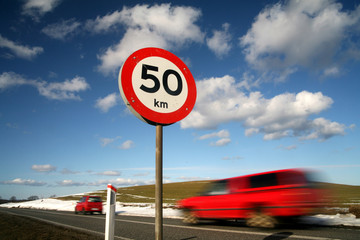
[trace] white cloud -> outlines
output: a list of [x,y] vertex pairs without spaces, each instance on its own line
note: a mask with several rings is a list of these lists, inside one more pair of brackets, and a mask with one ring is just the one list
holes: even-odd
[[228,145],[231,141],[231,139],[229,138],[222,138],[217,141],[216,142],[212,142],[210,145],[215,146],[223,146]]
[[66,80],[63,82],[50,83],[46,82],[37,82],[36,85],[40,94],[41,95],[46,97],[50,99],[59,100],[81,100],[80,96],[76,95],[77,92],[84,91],[90,88],[89,84],[86,82],[85,78],[78,76],[70,80]]
[[292,150],[297,149],[297,146],[296,145],[292,145],[286,146],[281,145],[277,147],[277,148],[285,150]]
[[201,140],[217,137],[220,138],[225,138],[230,136],[230,133],[226,130],[221,130],[217,132],[214,132],[200,136],[198,139]]
[[111,184],[117,187],[120,186],[128,186],[141,185],[145,185],[154,184],[154,180],[147,180],[149,181],[130,179],[120,178],[116,178],[114,179],[105,179],[99,180],[92,182],[77,182],[72,180],[66,179],[67,180],[58,181],[57,184],[59,186],[69,187],[74,186],[106,186],[107,184]]
[[96,100],[95,107],[99,109],[103,112],[105,113],[109,111],[109,109],[117,105],[118,104],[119,96],[117,93],[112,93],[103,98],[99,98]]
[[[138,5],[130,8],[125,6],[121,11],[116,10],[103,16],[99,16],[94,20],[88,20],[83,24],[73,19],[66,20],[61,22],[49,25],[42,30],[44,33],[53,38],[60,39],[64,39],[68,36],[77,32],[85,30],[95,34],[106,33],[111,31],[115,31],[121,26],[125,27],[125,33],[120,41],[101,52],[97,57],[101,62],[97,69],[105,74],[112,73],[119,68],[130,54],[139,49],[146,47],[157,47],[170,50],[179,48],[190,42],[202,43],[204,39],[204,33],[202,33],[199,26],[195,24],[201,15],[201,11],[193,7],[179,6],[171,6],[171,4],[151,5],[146,4]],[[223,31],[214,31],[214,36],[209,40],[212,50],[222,56],[228,51],[229,45],[226,41],[228,41],[230,36],[227,32],[228,28],[228,24],[223,24]],[[220,33],[226,34],[220,37]]]
[[1,181],[0,184],[9,185],[18,185],[35,186],[42,186],[46,185],[46,183],[41,181],[36,181],[31,179],[27,179],[15,178],[15,179],[7,181]]
[[331,67],[324,70],[324,75],[327,76],[335,76],[339,74],[340,70],[339,71],[338,67]]
[[45,13],[50,12],[59,4],[61,0],[26,0],[24,6],[23,4],[23,9],[22,13],[23,15],[27,15],[33,17],[35,21],[38,21],[40,17],[42,17]]
[[291,146],[286,146],[285,149],[288,150],[293,150],[297,148],[297,146],[295,145],[289,145]]
[[150,175],[152,173],[148,172],[145,172],[141,173],[133,174],[134,177],[145,177]]
[[211,142],[210,145],[213,146],[224,146],[230,143],[231,141],[230,137],[230,133],[226,130],[221,130],[217,132],[214,132],[200,136],[200,137],[197,139],[202,140],[213,138],[221,138],[215,142]]
[[243,47],[247,62],[256,69],[268,73],[279,80],[283,80],[298,69],[299,66],[318,71],[324,71],[325,75],[330,73],[334,73],[335,68],[329,72],[330,67],[340,63],[345,57],[346,52],[355,45],[351,43],[351,28],[355,27],[359,24],[360,14],[360,7],[353,11],[342,11],[342,4],[329,0],[324,0],[320,1],[288,1],[283,4],[279,3],[265,8],[256,18],[246,35],[240,38],[240,43]]
[[248,137],[259,133],[259,129],[257,128],[247,128],[245,131],[245,136],[249,136]]
[[221,78],[212,78],[201,80],[196,82],[197,86],[197,102],[193,111],[181,123],[182,128],[194,127],[195,128],[208,128],[206,129],[216,128],[219,124],[237,120],[242,121],[248,116],[252,115],[256,116],[262,112],[265,100],[259,92],[254,92],[247,96],[239,90],[233,77],[227,75]]
[[125,150],[132,148],[134,146],[134,142],[131,140],[127,140],[121,144],[121,145],[117,148]]
[[33,59],[35,57],[40,54],[44,51],[42,47],[37,47],[39,46],[34,47],[24,46],[16,43],[1,36],[1,33],[0,35],[0,48],[6,48],[10,50],[17,57],[29,60]]
[[271,140],[280,139],[291,135],[291,131],[289,130],[281,130],[283,131],[279,130],[281,131],[267,132],[265,132],[264,135],[263,139],[266,140]]
[[19,126],[15,123],[6,123],[6,127],[14,129],[19,129]]
[[91,186],[101,186],[109,184],[111,184],[117,187],[120,186],[128,186],[141,185],[145,185],[154,184],[154,180],[146,180],[148,181],[143,180],[129,179],[121,178],[117,178],[115,179],[99,180],[94,182],[88,183],[86,183],[86,185]]
[[110,171],[106,171],[97,173],[97,175],[112,176],[120,176],[121,174],[121,172],[112,170],[108,170]]
[[46,165],[32,165],[32,170],[39,172],[51,172],[56,171],[57,168],[56,167],[49,164],[44,164]]
[[29,85],[34,87],[38,90],[40,95],[44,96],[49,99],[60,100],[81,100],[80,96],[75,93],[82,91],[84,91],[90,88],[89,84],[86,82],[85,78],[78,76],[70,80],[66,80],[63,82],[55,82],[49,83],[45,81],[35,80],[31,80],[27,79],[20,75],[12,72],[5,72],[0,75],[0,89],[4,90],[8,88],[23,85]]
[[125,34],[119,43],[115,45],[108,48],[105,52],[98,56],[102,64],[98,67],[101,72],[108,74],[114,71],[118,68],[124,63],[128,56],[136,50],[147,47],[151,47],[168,48],[166,41],[155,33],[152,32],[147,29],[129,29]]
[[206,39],[206,42],[209,48],[214,52],[217,57],[221,58],[226,55],[228,54],[231,49],[231,45],[230,42],[232,38],[229,32],[229,28],[230,24],[226,23],[222,25],[222,30],[214,30],[213,32],[213,36],[209,38]]
[[70,19],[68,20],[63,20],[62,22],[51,24],[42,29],[42,32],[49,36],[50,37],[56,39],[63,40],[68,36],[75,33],[76,30],[78,30],[82,23],[75,21],[75,19]]
[[72,180],[62,180],[64,181],[59,181],[56,183],[60,186],[66,186],[64,187],[73,186],[81,186],[86,185],[85,183],[81,182],[76,182]]
[[[326,140],[331,137],[345,134],[346,125],[320,118],[313,120],[309,119],[313,115],[318,114],[331,107],[333,100],[329,97],[325,96],[320,92],[315,93],[304,91],[297,93],[283,93],[268,99],[263,96],[260,92],[250,92],[248,95],[241,91],[241,87],[236,82],[234,78],[230,76],[225,76],[221,78],[213,78],[197,81],[198,96],[197,97],[197,104],[189,116],[180,122],[182,128],[191,128],[208,129],[215,128],[221,124],[231,122],[241,122],[245,129],[245,135],[249,136],[260,133],[264,135],[264,140],[271,140],[286,137],[297,137],[300,139],[313,139]],[[213,133],[202,136],[200,137],[204,139],[217,135]],[[227,143],[224,140],[214,144]]]
[[120,23],[125,26],[126,30],[125,34],[118,44],[111,46],[103,53],[99,57],[101,64],[98,69],[106,74],[110,73],[119,68],[129,55],[136,50],[146,47],[158,47],[168,49],[176,48],[183,45],[188,42],[203,42],[203,34],[195,23],[201,15],[200,11],[191,7],[173,7],[169,4],[154,5],[150,6],[145,4],[143,5],[137,5],[131,8],[124,7],[121,12],[116,11],[103,17],[99,17],[94,21],[87,23],[88,29],[91,24],[95,32],[107,31],[113,27]]
[[101,144],[103,147],[106,146],[111,143],[115,141],[115,139],[107,138],[102,138],[100,139],[101,143]]
[[110,13],[102,17],[98,16],[95,20],[87,20],[85,27],[88,31],[95,33],[103,33],[108,32],[111,30],[115,30],[118,25],[121,24],[122,13],[116,10],[112,13]]
[[0,76],[0,88],[1,90],[5,90],[5,89],[21,85],[29,84],[29,81],[25,79],[20,75],[13,72],[3,72]]
[[118,136],[114,138],[100,138],[101,146],[105,147],[106,146],[121,138],[122,137]]
[[80,172],[76,171],[73,171],[67,168],[65,168],[60,172],[65,175],[70,174],[77,174]]
[[311,124],[314,131],[312,132],[308,135],[301,138],[305,140],[310,139],[319,139],[320,141],[324,141],[334,136],[339,135],[345,135],[345,131],[346,127],[344,124],[341,124],[336,122],[332,122],[326,119],[322,118],[316,118]]

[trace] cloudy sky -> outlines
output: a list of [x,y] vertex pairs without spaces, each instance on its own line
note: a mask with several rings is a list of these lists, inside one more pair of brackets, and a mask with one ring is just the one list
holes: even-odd
[[20,0],[0,2],[0,197],[26,198],[32,195],[43,197],[76,193],[105,188],[109,182],[117,187],[154,183],[155,169],[155,127],[139,120],[125,107],[118,88],[118,73],[123,63],[134,51],[146,47],[156,47],[166,49],[181,58],[190,69],[197,85],[197,100],[193,110],[183,121],[164,127],[164,182],[171,182],[223,178],[270,170],[299,167],[321,171],[327,181],[360,186],[360,140],[359,136],[360,114],[360,63],[360,8],[355,1],[227,1],[225,6],[215,1],[179,1],[150,3],[137,1],[119,1]]

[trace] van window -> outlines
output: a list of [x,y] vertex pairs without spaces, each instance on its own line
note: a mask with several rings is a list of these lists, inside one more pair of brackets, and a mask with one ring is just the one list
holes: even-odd
[[253,188],[257,188],[274,186],[278,185],[277,178],[275,173],[272,173],[268,174],[258,175],[250,177],[250,187]]
[[226,194],[228,193],[227,186],[227,180],[220,180],[222,181],[217,181],[210,183],[206,189],[202,194],[203,195],[219,195]]
[[230,193],[234,193],[239,192],[246,188],[247,188],[248,184],[247,178],[239,177],[237,178],[233,178],[229,181],[228,186],[229,191]]
[[306,182],[306,180],[304,176],[301,172],[291,171],[287,171],[285,172],[280,172],[279,171],[278,176],[280,180],[280,184],[283,185],[290,185],[301,184],[305,184]]

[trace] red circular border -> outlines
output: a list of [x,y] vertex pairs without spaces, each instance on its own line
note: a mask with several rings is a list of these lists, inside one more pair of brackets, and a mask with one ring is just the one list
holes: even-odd
[[[182,61],[182,60],[175,55],[163,49],[157,48],[145,48],[138,50],[129,56],[125,62],[122,67],[121,74],[121,85],[124,94],[127,100],[133,109],[140,115],[144,118],[151,121],[155,123],[164,124],[171,124],[181,120],[187,116],[191,111],[195,105],[196,97],[196,86],[195,81],[190,71],[186,65]],[[184,76],[188,86],[188,95],[186,100],[184,104],[177,110],[173,112],[169,113],[160,113],[152,110],[145,106],[137,97],[134,91],[132,84],[132,77],[133,71],[136,65],[142,60],[149,57],[159,57],[164,58],[175,64],[181,71]]]

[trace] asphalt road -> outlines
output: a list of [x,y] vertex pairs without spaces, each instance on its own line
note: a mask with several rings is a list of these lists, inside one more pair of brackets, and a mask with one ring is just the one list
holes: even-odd
[[[266,240],[297,239],[319,240],[328,239],[360,239],[360,228],[319,227],[306,225],[299,225],[297,226],[291,225],[269,230],[244,227],[243,223],[229,222],[218,223],[214,222],[205,222],[201,224],[193,226],[184,225],[179,219],[164,219],[163,230],[163,236],[164,240],[172,239],[181,240],[203,239],[210,240],[243,239],[255,240],[259,239]],[[105,223],[105,215],[76,215],[71,212],[50,211],[26,209],[14,209],[0,208],[0,211],[28,217],[67,227],[89,232],[95,234],[104,235]],[[115,235],[115,239],[132,240],[138,240],[155,239],[155,219],[147,217],[121,216],[116,216]]]

